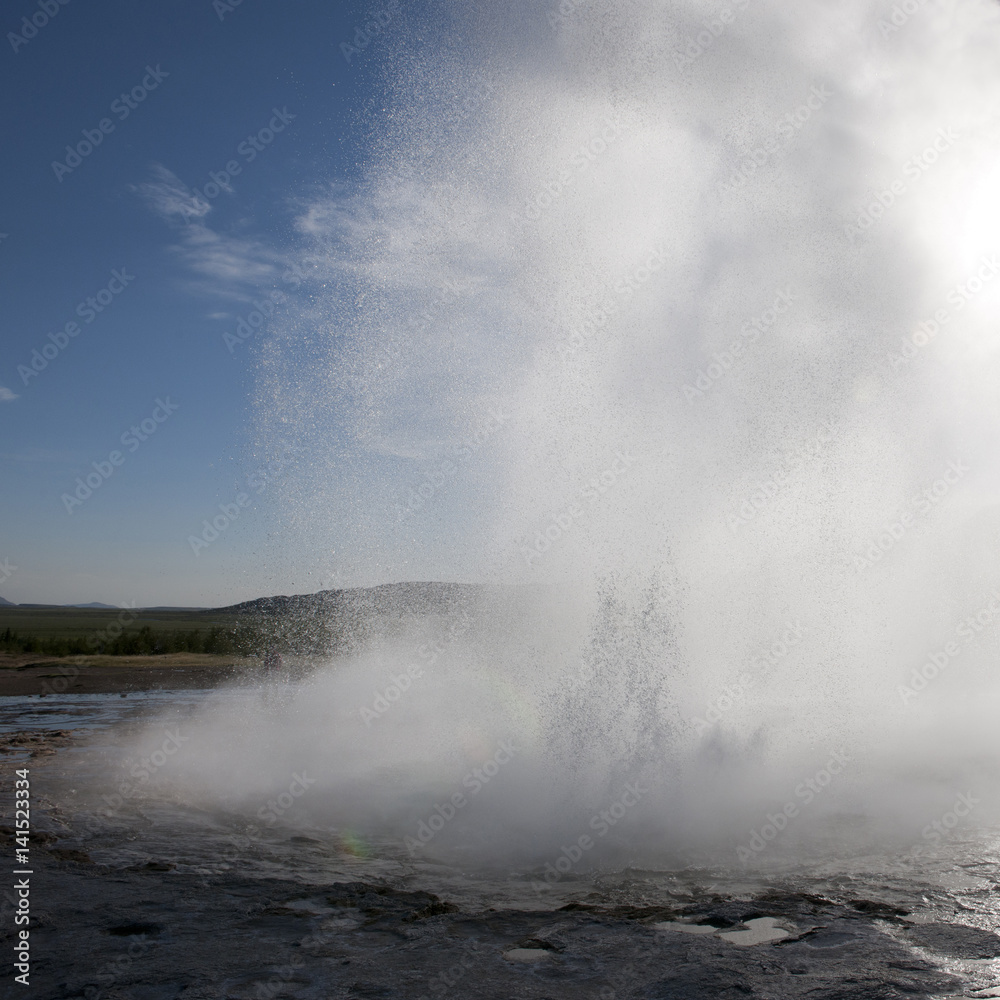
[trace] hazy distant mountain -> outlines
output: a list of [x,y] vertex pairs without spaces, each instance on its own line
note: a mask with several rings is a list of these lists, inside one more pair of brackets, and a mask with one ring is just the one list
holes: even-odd
[[[122,610],[123,607],[97,602],[64,605],[42,604],[16,604],[0,597],[0,606],[17,607],[28,609],[46,609],[69,608],[77,609]],[[204,607],[174,606],[156,606],[134,609],[140,611],[157,611],[194,612],[212,610]]]
[[[28,609],[49,609],[68,608],[91,609],[97,609],[120,610],[114,606],[96,602],[85,604],[58,605],[39,603],[24,603],[13,606]],[[11,603],[0,599],[4,605]]]
[[[468,610],[494,588],[473,584],[430,582],[403,582],[372,587],[321,591],[313,594],[283,595],[264,597],[221,608],[211,608],[184,606],[155,606],[136,609],[145,612],[203,612],[282,617],[288,615],[307,617],[345,614],[349,617],[378,617],[401,615],[453,614]],[[61,605],[28,603],[18,605],[0,597],[0,606],[40,609],[68,608],[119,611],[121,607],[100,602]]]

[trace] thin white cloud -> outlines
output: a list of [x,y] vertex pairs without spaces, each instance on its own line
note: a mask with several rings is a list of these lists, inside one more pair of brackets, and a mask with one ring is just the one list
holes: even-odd
[[[153,212],[166,221],[178,232],[179,240],[169,248],[183,267],[197,276],[189,285],[192,290],[216,297],[220,296],[241,301],[249,301],[265,287],[275,283],[284,264],[282,256],[258,240],[219,233],[204,221],[213,208],[210,203],[190,190],[180,178],[162,164],[153,164],[150,179],[133,187]],[[225,318],[225,314],[218,313],[212,318]]]
[[16,394],[11,390],[4,386],[0,386],[0,401],[5,402],[10,402],[20,397]]
[[257,241],[240,239],[220,234],[201,223],[185,226],[182,243],[171,248],[183,261],[186,265],[198,273],[221,282],[234,285],[248,283],[256,286],[274,281],[278,271],[278,264],[273,253]]
[[161,164],[154,164],[151,171],[152,179],[139,185],[135,188],[154,212],[168,221],[188,222],[192,219],[199,219],[211,212],[211,205],[190,191],[184,183],[172,172]]

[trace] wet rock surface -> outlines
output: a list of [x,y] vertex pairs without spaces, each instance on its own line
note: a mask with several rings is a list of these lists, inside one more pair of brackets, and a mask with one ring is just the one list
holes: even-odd
[[993,932],[960,924],[931,923],[918,926],[908,929],[906,936],[909,941],[937,954],[955,958],[972,959],[988,959],[1000,957],[1000,936]]
[[[546,911],[494,910],[467,912],[434,894],[373,882],[338,882],[306,886],[279,879],[249,878],[237,871],[206,875],[179,872],[153,862],[124,870],[89,864],[40,848],[35,862],[37,897],[32,916],[32,995],[56,998],[233,998],[419,998],[424,996],[549,998],[618,997],[682,1000],[807,997],[811,1000],[871,1000],[964,994],[962,983],[926,953],[978,956],[995,949],[996,935],[962,926],[888,924],[848,904],[795,895],[749,900],[708,899],[703,905],[651,908],[574,905]],[[688,935],[655,928],[662,917],[735,929],[765,912],[790,933],[785,939],[739,948],[713,934]],[[4,948],[12,931],[4,926]]]
[[72,738],[72,730],[55,729],[50,730],[22,731],[0,735],[0,755],[27,753],[30,759],[55,754],[58,749],[68,744]]
[[[330,830],[275,827],[238,837],[242,814],[215,813],[156,795],[82,795],[96,765],[80,730],[25,730],[21,722],[6,738],[10,753],[0,756],[6,782],[32,749],[55,750],[32,762],[31,903],[31,985],[0,981],[0,996],[109,1000],[336,1000],[340,998],[601,998],[881,1000],[994,995],[996,965],[982,961],[1000,955],[1000,938],[989,929],[996,883],[981,841],[965,866],[953,859],[938,874],[965,879],[967,896],[917,878],[834,868],[820,877],[800,872],[782,882],[748,888],[747,876],[652,870],[577,873],[536,895],[530,872],[479,872],[436,864],[418,865],[378,844],[360,852]],[[3,895],[0,946],[13,953],[13,899],[9,890]],[[13,853],[14,825],[0,825],[0,849]]]

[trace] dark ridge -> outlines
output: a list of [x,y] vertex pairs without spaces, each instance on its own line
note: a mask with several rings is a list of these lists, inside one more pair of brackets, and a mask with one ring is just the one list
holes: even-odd
[[428,582],[404,582],[373,587],[322,591],[312,594],[286,596],[282,595],[261,598],[214,610],[219,613],[310,614],[342,610],[365,613],[389,612],[418,615],[456,611],[469,605],[488,589],[484,586],[471,584]]

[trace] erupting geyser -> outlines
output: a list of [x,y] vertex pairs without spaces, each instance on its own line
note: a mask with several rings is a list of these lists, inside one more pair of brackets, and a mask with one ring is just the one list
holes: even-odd
[[[526,3],[428,32],[426,43],[396,55],[362,183],[334,179],[299,211],[300,252],[312,295],[287,311],[265,347],[257,391],[261,439],[302,448],[310,459],[286,488],[287,556],[363,584],[406,579],[466,580],[492,585],[459,616],[423,623],[325,667],[281,706],[210,701],[194,718],[172,777],[187,795],[246,808],[296,798],[280,822],[344,829],[407,854],[554,871],[695,859],[737,865],[925,842],[960,797],[973,826],[994,821],[997,784],[997,565],[998,299],[997,6],[977,3],[938,9],[897,16],[866,3],[595,3],[565,4],[549,19]],[[300,773],[316,783],[298,799],[285,787]]]

